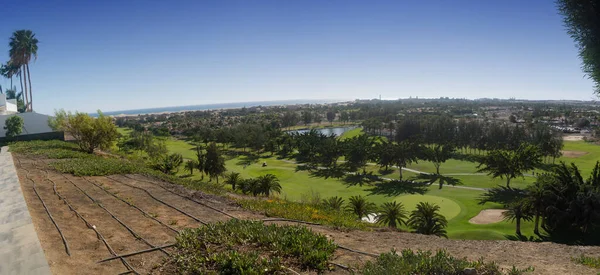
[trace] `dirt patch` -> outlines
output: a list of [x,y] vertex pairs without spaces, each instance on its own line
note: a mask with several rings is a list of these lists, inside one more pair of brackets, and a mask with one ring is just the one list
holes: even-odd
[[588,152],[580,151],[568,151],[562,150],[564,151],[561,151],[564,157],[575,158],[581,157],[582,156],[588,154]]
[[563,140],[568,141],[580,141],[584,139],[584,136],[582,135],[563,135]]
[[473,224],[489,224],[499,222],[503,220],[503,213],[507,210],[499,209],[485,209],[487,210],[482,210],[478,215],[470,219],[469,222]]
[[[154,199],[143,191],[131,187],[122,183],[141,187],[157,198],[207,223],[228,220],[227,216],[174,194],[165,189],[193,198],[241,219],[262,219],[264,215],[242,209],[225,198],[203,194],[168,183],[142,176],[78,177],[62,174],[48,168],[46,161],[14,155],[21,186],[39,238],[53,274],[79,274],[83,271],[95,274],[116,274],[127,271],[120,261],[109,261],[98,265],[97,261],[111,256],[104,244],[98,240],[95,233],[60,200],[54,192],[51,178],[56,184],[56,190],[70,202],[77,211],[103,234],[107,241],[118,255],[149,248],[148,244],[137,238],[97,204],[91,201],[77,186],[87,193],[153,246],[157,246],[174,242],[175,233],[156,219],[177,230],[201,226],[199,222]],[[535,267],[535,274],[598,274],[595,270],[572,262],[571,258],[583,254],[594,257],[600,256],[600,247],[584,246],[571,246],[549,243],[496,241],[451,240],[430,236],[392,231],[343,231],[323,226],[309,226],[313,231],[324,234],[340,245],[376,254],[388,252],[392,249],[433,250],[445,249],[454,256],[477,260],[482,257],[486,261],[493,261],[505,268],[515,266],[519,268]],[[167,258],[163,252],[155,251],[126,259],[140,274],[169,274],[170,270],[161,270],[160,266]],[[46,214],[39,200],[33,192],[32,181],[36,183],[37,188],[68,241],[71,249],[71,257],[67,256],[59,235]],[[359,265],[374,258],[338,249],[332,262],[350,266]],[[135,209],[132,205],[150,213],[154,220]],[[131,204],[126,203],[109,194],[114,194]],[[346,274],[339,269],[331,273]],[[275,222],[279,224],[296,224],[287,222]]]

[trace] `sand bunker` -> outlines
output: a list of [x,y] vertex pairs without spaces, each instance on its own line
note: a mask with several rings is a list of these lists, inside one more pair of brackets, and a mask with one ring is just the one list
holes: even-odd
[[562,150],[564,151],[561,151],[564,157],[575,158],[577,158],[584,155],[588,154],[588,152],[580,151],[568,151]]
[[584,136],[582,135],[563,135],[563,140],[568,141],[579,141],[583,140]]
[[489,224],[499,222],[503,220],[503,213],[507,210],[499,209],[485,209],[487,210],[482,210],[478,215],[470,219],[469,222],[473,224]]

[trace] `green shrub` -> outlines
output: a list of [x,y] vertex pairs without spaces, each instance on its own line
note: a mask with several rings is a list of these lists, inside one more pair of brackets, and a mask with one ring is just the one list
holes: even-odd
[[126,160],[113,158],[105,158],[96,156],[90,158],[62,160],[51,163],[50,166],[63,173],[69,173],[78,176],[101,176],[119,174],[132,174],[140,172],[143,169],[143,165],[131,162]]
[[582,255],[580,256],[572,259],[573,262],[585,265],[589,267],[596,268],[600,268],[600,257],[590,257]]
[[87,114],[77,112],[73,114],[69,112],[68,113],[63,110],[55,111],[55,117],[48,120],[48,125],[55,130],[60,130],[65,132],[71,134],[83,152],[92,153],[96,148],[107,149],[111,147],[118,137],[118,132],[111,118],[105,116],[98,110],[98,117],[94,118]]
[[52,159],[81,158],[89,158],[94,156],[80,150],[77,144],[55,140],[51,141],[28,141],[16,142],[9,144],[9,147],[11,152],[29,155],[41,156]]
[[24,122],[22,117],[15,115],[13,115],[6,119],[4,128],[6,131],[5,136],[9,138],[11,138],[16,136],[21,135]]
[[203,274],[213,271],[223,274],[274,274],[283,269],[283,264],[297,266],[304,269],[325,270],[328,262],[337,247],[334,243],[322,235],[313,233],[310,229],[300,226],[288,226],[268,225],[255,221],[231,220],[223,223],[210,224],[201,228],[185,230],[177,236],[177,250],[173,257],[178,273],[191,274]]
[[299,220],[318,223],[327,225],[331,225],[339,228],[350,229],[365,229],[369,226],[376,226],[359,221],[351,214],[341,211],[337,211],[329,209],[325,209],[319,205],[313,205],[276,199],[262,200],[247,200],[241,199],[237,201],[242,207],[254,211],[259,212],[267,216]]
[[[409,249],[405,249],[399,255],[394,251],[382,254],[378,257],[373,262],[369,261],[361,268],[360,273],[365,275],[398,274],[432,274],[463,275],[466,268],[473,268],[477,271],[476,274],[481,274],[498,275],[503,274],[502,270],[493,262],[486,263],[482,260],[476,261],[469,261],[465,258],[457,258],[453,257],[443,250],[438,251],[434,254],[430,251],[419,251],[415,253]],[[514,267],[506,273],[515,275],[534,270],[531,268],[521,270]]]

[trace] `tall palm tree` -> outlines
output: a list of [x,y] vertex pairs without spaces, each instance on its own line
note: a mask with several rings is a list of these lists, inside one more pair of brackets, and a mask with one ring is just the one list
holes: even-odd
[[37,60],[38,42],[39,42],[34,33],[30,30],[17,30],[11,36],[9,44],[10,49],[9,52],[10,58],[12,63],[22,68],[21,72],[25,77],[24,81],[26,98],[27,98],[27,92],[29,89],[29,103],[26,103],[30,112],[33,108],[32,101],[32,91],[29,64],[32,57]]
[[406,223],[407,213],[402,203],[398,203],[395,201],[391,202],[387,202],[383,204],[378,215],[376,219],[377,223],[385,224],[390,227],[395,228],[402,223]]
[[275,175],[271,174],[267,174],[261,176],[257,178],[260,193],[262,193],[268,197],[270,196],[270,193],[274,192],[281,193],[281,187],[280,183],[278,179]]
[[236,185],[238,185],[241,180],[240,173],[234,172],[230,172],[232,173],[227,174],[225,178],[225,184],[228,184],[232,186],[232,190],[234,190],[236,189]]
[[526,202],[530,208],[534,211],[535,222],[534,223],[534,233],[539,236],[539,222],[540,218],[543,214],[545,206],[545,197],[548,192],[546,191],[545,184],[549,183],[553,179],[551,175],[547,174],[543,174],[537,177],[536,182],[526,188]]
[[440,207],[435,204],[431,204],[427,202],[420,202],[417,206],[415,210],[412,211],[409,219],[407,223],[416,233],[439,236],[447,238],[447,234],[445,229],[447,225],[447,221],[445,217],[439,213]]
[[509,205],[507,211],[503,213],[504,219],[511,222],[516,221],[516,236],[522,236],[521,231],[521,221],[523,220],[528,221],[532,221],[532,216],[528,210],[524,201],[519,201]]
[[363,196],[359,195],[357,196],[353,196],[349,198],[349,202],[347,206],[346,207],[347,210],[353,213],[358,216],[358,219],[360,219],[371,213],[376,209],[376,205],[372,202],[368,202]]

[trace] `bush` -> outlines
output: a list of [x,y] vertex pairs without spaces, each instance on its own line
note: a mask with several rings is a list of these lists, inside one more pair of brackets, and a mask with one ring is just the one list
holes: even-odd
[[[360,273],[365,275],[396,274],[432,274],[463,275],[466,268],[473,268],[476,270],[475,274],[481,274],[498,275],[503,274],[502,270],[494,263],[486,263],[481,260],[473,262],[469,261],[465,258],[454,258],[442,249],[434,254],[430,251],[422,251],[414,252],[408,249],[404,249],[399,255],[394,251],[382,254],[373,262],[369,261],[362,268]],[[513,269],[508,271],[507,274],[522,274],[528,271],[532,271],[532,267],[521,271],[513,266]]]
[[182,164],[183,160],[182,154],[174,153],[169,155],[164,155],[154,160],[153,159],[152,167],[157,170],[160,171],[165,174],[169,174],[172,175],[177,173],[178,171],[178,167]]
[[116,127],[110,117],[106,117],[98,110],[98,118],[93,118],[87,114],[77,112],[74,114],[65,112],[63,109],[55,113],[55,117],[49,119],[48,124],[50,127],[56,130],[61,130],[70,134],[74,137],[82,151],[92,153],[96,148],[105,149],[110,148],[117,138],[118,134]]
[[337,247],[334,243],[322,235],[313,233],[310,229],[300,226],[288,226],[268,225],[255,221],[230,220],[223,223],[210,224],[201,228],[185,230],[177,236],[176,252],[173,257],[178,273],[189,274],[203,274],[216,271],[221,274],[274,274],[279,273],[284,269],[283,264],[297,266],[303,269],[325,270],[328,262]]
[[319,205],[312,205],[275,199],[263,200],[244,200],[242,199],[237,202],[244,208],[258,212],[270,217],[278,217],[311,222],[334,226],[339,228],[350,229],[365,229],[369,226],[377,226],[359,221],[351,214],[344,212],[321,208]]
[[6,119],[4,128],[6,131],[5,136],[9,138],[12,138],[21,134],[24,122],[23,120],[24,119],[19,116],[14,115]]
[[113,158],[105,158],[97,156],[95,157],[80,159],[73,159],[63,160],[51,163],[50,166],[63,173],[69,173],[78,176],[101,176],[119,174],[132,174],[140,172],[143,168],[143,166],[126,160]]

